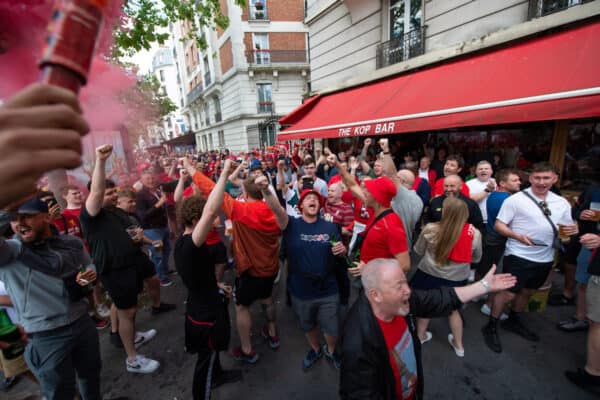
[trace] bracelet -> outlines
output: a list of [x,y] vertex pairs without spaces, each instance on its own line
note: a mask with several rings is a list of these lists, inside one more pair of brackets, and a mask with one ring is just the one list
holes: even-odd
[[479,282],[483,285],[486,294],[490,293],[491,289],[491,287],[488,281],[484,278],[482,278]]

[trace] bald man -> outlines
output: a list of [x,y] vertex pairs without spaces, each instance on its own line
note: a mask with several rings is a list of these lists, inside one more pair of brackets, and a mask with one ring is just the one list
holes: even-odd
[[425,215],[425,222],[427,223],[440,221],[442,217],[442,205],[444,200],[448,197],[457,197],[467,204],[469,212],[469,217],[467,222],[473,225],[481,232],[485,227],[480,209],[477,203],[472,200],[461,192],[463,183],[461,178],[457,175],[450,175],[446,177],[445,176],[443,185],[444,189],[444,194],[440,196],[431,199],[428,212]]
[[517,280],[509,274],[494,275],[494,266],[482,280],[467,286],[455,288],[443,288],[426,291],[411,291],[404,273],[396,259],[373,259],[363,269],[361,279],[364,290],[349,311],[342,338],[342,364],[340,380],[340,396],[341,400],[402,399],[422,400],[424,387],[421,357],[421,346],[416,333],[415,317],[428,318],[447,316],[466,302],[484,294],[503,290],[514,286]]
[[401,169],[396,174],[391,176],[397,187],[397,192],[391,202],[392,209],[400,218],[404,224],[407,242],[409,249],[412,248],[413,239],[416,226],[420,219],[423,209],[423,203],[421,199],[413,188],[415,176],[409,169]]

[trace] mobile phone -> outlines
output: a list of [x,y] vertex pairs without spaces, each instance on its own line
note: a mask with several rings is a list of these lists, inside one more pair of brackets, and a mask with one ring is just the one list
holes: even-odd
[[548,244],[535,240],[531,240],[531,242],[533,246],[537,246],[548,247]]
[[314,182],[312,178],[304,178],[303,177],[302,182],[303,189],[313,189],[314,187]]

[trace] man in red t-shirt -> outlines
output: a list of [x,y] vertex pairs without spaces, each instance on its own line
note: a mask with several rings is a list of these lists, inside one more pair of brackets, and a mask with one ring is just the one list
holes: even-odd
[[405,275],[396,259],[383,259],[379,258],[371,261],[364,266],[361,279],[364,290],[359,296],[347,315],[341,341],[342,361],[339,392],[341,400],[360,399],[406,400],[422,400],[424,387],[421,357],[421,345],[416,332],[415,318],[428,318],[445,316],[472,299],[487,293],[495,292],[515,286],[516,278],[509,274],[495,274],[495,266],[490,270],[482,280],[467,286],[452,288],[442,288],[425,291],[411,291]]
[[[461,156],[457,155],[451,155],[446,158],[444,166],[444,177],[440,177],[432,186],[432,191],[431,198],[435,197],[440,196],[444,194],[444,178],[451,175],[457,175],[461,172],[464,167],[464,160]],[[468,187],[463,181],[462,183],[461,192],[465,197],[470,198],[470,192]]]

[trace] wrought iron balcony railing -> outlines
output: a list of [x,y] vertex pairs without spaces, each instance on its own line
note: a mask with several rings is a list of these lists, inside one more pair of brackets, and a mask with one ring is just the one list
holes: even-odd
[[259,49],[254,49],[256,50],[246,51],[247,62],[252,65],[290,64],[304,64],[308,63],[308,58],[306,50],[281,50]]
[[187,95],[187,104],[190,104],[200,97],[201,94],[203,90],[203,86],[202,83],[198,83]]
[[376,55],[376,67],[377,69],[401,62],[424,53],[425,45],[425,26],[411,31],[398,38],[385,42],[377,46]]
[[590,2],[595,0],[529,0],[528,19],[538,18],[557,12],[568,9],[568,8]]
[[275,107],[273,102],[271,101],[261,101],[257,102],[257,113],[261,114],[268,113],[274,113],[275,111]]

